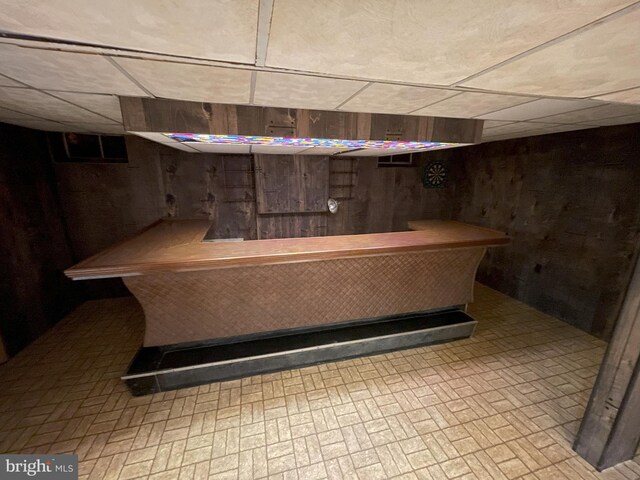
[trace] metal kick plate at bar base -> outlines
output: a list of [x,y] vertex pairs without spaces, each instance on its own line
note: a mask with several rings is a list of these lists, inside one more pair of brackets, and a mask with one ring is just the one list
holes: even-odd
[[277,336],[227,344],[202,344],[191,346],[174,345],[163,351],[154,347],[142,348],[133,360],[128,372],[122,377],[133,395],[137,396],[285,370],[434,344],[471,337],[478,322],[462,311],[452,310],[442,312],[401,315],[347,326]]

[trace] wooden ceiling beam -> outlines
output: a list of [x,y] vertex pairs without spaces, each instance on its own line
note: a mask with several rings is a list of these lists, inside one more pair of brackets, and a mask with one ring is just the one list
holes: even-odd
[[145,98],[120,97],[125,130],[131,132],[163,132],[232,135],[247,135],[298,138],[319,138],[361,140],[392,140],[472,144],[481,141],[484,120],[404,115],[313,110],[207,103]]

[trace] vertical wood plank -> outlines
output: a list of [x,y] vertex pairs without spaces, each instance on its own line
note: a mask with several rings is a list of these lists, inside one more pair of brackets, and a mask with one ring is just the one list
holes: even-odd
[[574,450],[593,465],[601,469],[631,458],[635,452],[640,438],[640,427],[634,430],[638,422],[640,407],[640,387],[638,383],[638,373],[640,354],[640,256],[637,256],[634,271],[623,304],[612,339],[609,344],[594,387],[574,445]]
[[258,239],[287,238],[322,236],[327,235],[327,223],[328,219],[327,214],[303,213],[292,214],[258,215],[257,219]]
[[329,178],[329,162],[325,157],[315,156],[264,155],[255,155],[255,175],[257,210],[259,214],[264,214],[314,212],[326,212],[326,203],[328,198]]
[[605,469],[632,458],[635,454],[640,440],[640,362],[636,362],[635,371],[627,389],[626,395],[622,402],[613,426],[609,439],[601,457],[599,467]]

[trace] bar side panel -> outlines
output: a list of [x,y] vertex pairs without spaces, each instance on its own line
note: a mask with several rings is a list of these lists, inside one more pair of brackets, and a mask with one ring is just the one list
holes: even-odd
[[473,297],[473,280],[478,262],[484,253],[484,248],[469,248],[296,263],[174,273],[163,273],[123,278],[126,285],[142,304],[146,319],[145,346],[165,345],[332,323],[436,309],[470,303]]

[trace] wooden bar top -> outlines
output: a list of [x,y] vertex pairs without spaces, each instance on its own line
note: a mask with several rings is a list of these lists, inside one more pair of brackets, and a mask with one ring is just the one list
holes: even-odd
[[173,272],[216,269],[229,267],[287,263],[417,251],[472,247],[500,246],[508,244],[510,240],[503,232],[452,221],[426,220],[410,222],[409,226],[416,231],[333,236],[240,241],[236,242],[201,242],[212,222],[205,220],[188,220],[166,219],[155,223],[138,234],[85,260],[65,271],[66,276],[75,279],[85,279],[129,276],[160,272]]

